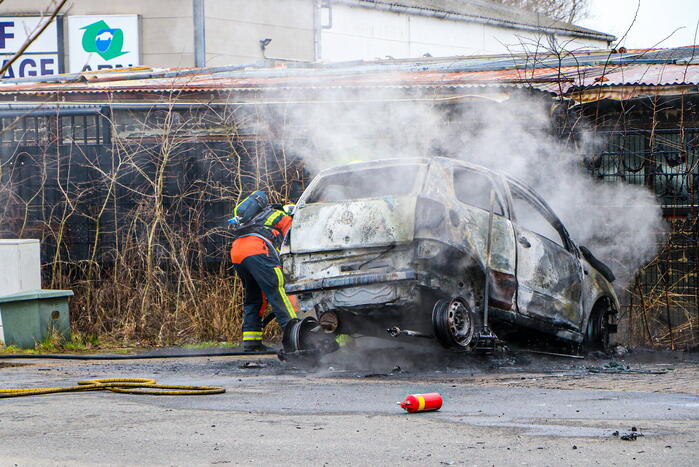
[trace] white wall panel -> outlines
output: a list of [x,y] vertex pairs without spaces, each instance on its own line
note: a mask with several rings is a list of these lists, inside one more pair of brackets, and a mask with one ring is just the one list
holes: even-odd
[[0,240],[0,296],[8,295],[31,290],[41,289],[40,262],[40,245],[39,240]]
[[328,61],[347,61],[359,59],[371,60],[377,58],[386,58],[387,55],[395,58],[406,57],[410,55],[410,44],[407,42],[363,37],[339,34],[324,34],[322,40],[322,51],[324,61],[328,55],[331,57]]
[[378,39],[404,41],[409,41],[409,16],[390,12],[343,5],[333,5],[333,28],[325,31],[334,34],[339,34]]
[[[544,34],[536,32],[489,25],[414,15],[341,5],[333,5],[333,27],[322,32],[322,59],[328,61],[341,61],[362,59],[369,60],[379,57],[392,56],[396,58],[419,57],[426,53],[436,56],[498,54],[513,52],[534,51],[538,48],[548,47],[548,40]],[[607,46],[605,41],[572,38],[558,35],[557,39],[559,44],[565,44],[568,50],[584,48],[603,48]]]

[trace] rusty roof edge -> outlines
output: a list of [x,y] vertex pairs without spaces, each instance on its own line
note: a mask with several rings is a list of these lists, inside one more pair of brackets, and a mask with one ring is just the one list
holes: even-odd
[[[673,64],[668,59],[644,59],[635,54],[630,54],[624,57],[610,59],[610,54],[600,54],[598,58],[580,59],[576,57],[562,58],[542,58],[533,63],[527,63],[523,66],[515,58],[503,59],[489,65],[468,63],[469,59],[465,59],[457,57],[448,57],[438,62],[428,63],[417,61],[405,63],[383,63],[365,62],[344,68],[335,66],[331,67],[283,68],[264,68],[224,71],[216,73],[211,79],[236,78],[240,79],[251,78],[279,78],[346,75],[351,74],[363,74],[401,72],[431,72],[454,73],[515,70],[518,69],[525,70],[551,68],[582,67],[603,65],[612,66],[619,66],[643,64]],[[175,75],[163,76],[170,77]]]
[[663,87],[682,86],[692,88],[696,88],[695,92],[699,92],[699,76],[696,81],[683,81],[679,82],[675,81],[667,81],[655,83],[642,82],[619,82],[607,83],[603,82],[586,85],[572,85],[566,92],[566,94],[577,93],[581,92],[594,91],[595,89],[608,88],[635,87],[640,88],[652,88]]
[[213,74],[255,67],[262,67],[266,64],[263,60],[258,62],[239,65],[232,65],[213,67],[209,67],[176,69],[168,68],[159,70],[152,68],[148,71],[131,71],[127,69],[116,71],[112,70],[108,71],[96,71],[31,77],[12,79],[0,79],[0,84],[9,83],[17,84],[55,82],[93,82],[124,81],[145,79],[168,78],[174,78],[186,76],[192,76],[208,74]]
[[[551,80],[540,83],[536,80],[514,79],[509,82],[494,83],[486,80],[467,83],[454,82],[426,83],[394,82],[382,84],[371,83],[367,84],[315,85],[275,85],[253,86],[212,86],[208,84],[203,84],[199,86],[189,86],[175,91],[179,92],[249,92],[293,91],[321,90],[364,89],[385,89],[458,88],[504,88],[531,89],[539,91],[551,92],[537,88],[537,84],[550,84]],[[130,88],[82,88],[62,90],[50,89],[30,89],[16,90],[11,94],[23,94],[27,95],[36,94],[92,94],[117,93],[121,94],[133,92],[172,93],[174,89],[158,87],[143,87]],[[0,97],[4,93],[0,92]]]
[[582,57],[572,56],[561,58],[549,55],[539,58],[532,63],[530,58],[525,56],[499,57],[491,59],[491,63],[475,57],[446,57],[437,61],[416,60],[385,63],[381,62],[352,62],[345,65],[339,64],[310,64],[280,68],[265,67],[265,62],[259,62],[237,65],[204,68],[172,69],[141,73],[79,73],[8,80],[0,80],[0,92],[4,84],[58,83],[63,82],[112,82],[154,79],[206,76],[212,79],[235,78],[277,78],[323,76],[396,72],[432,72],[453,73],[487,71],[499,71],[521,69],[561,68],[575,66],[582,68],[596,65],[617,66],[640,64],[680,64],[693,64],[694,60],[676,60],[672,58],[644,58],[642,53],[628,53],[618,57],[606,51],[601,51],[595,54]]
[[699,93],[699,82],[671,82],[667,83],[658,84],[640,83],[614,83],[610,85],[606,84],[598,84],[586,86],[572,86],[564,93],[567,95],[577,94],[597,91],[598,90],[607,90],[612,91],[616,89],[626,88],[641,91],[647,88],[651,88],[655,89],[660,88],[687,88],[694,93]]
[[[680,48],[613,54],[606,50],[587,51],[583,57],[571,55],[561,59],[547,55],[532,62],[532,58],[522,55],[481,58],[447,57],[436,60],[407,60],[384,62],[351,62],[342,66],[309,64],[280,68],[262,67],[265,63],[258,63],[205,68],[168,69],[145,73],[137,72],[87,73],[52,76],[43,79],[0,81],[0,94],[5,99],[23,95],[52,95],[58,97],[72,93],[92,94],[115,93],[193,93],[253,90],[274,92],[279,89],[317,89],[354,88],[361,89],[400,88],[435,88],[455,86],[498,86],[517,85],[560,95],[585,89],[618,86],[632,86],[690,85],[699,83],[699,70],[694,51],[699,47]],[[80,82],[63,83],[68,79],[80,77]],[[545,86],[546,83],[557,83],[558,87]]]
[[0,84],[9,83],[17,84],[32,83],[59,82],[67,82],[65,83],[84,81],[82,73],[69,73],[67,74],[47,75],[42,76],[28,77],[15,79],[9,78],[0,79]]

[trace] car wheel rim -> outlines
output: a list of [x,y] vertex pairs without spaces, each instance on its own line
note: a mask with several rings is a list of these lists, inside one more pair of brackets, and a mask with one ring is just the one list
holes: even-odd
[[444,346],[450,348],[458,348],[467,349],[472,343],[476,325],[474,316],[462,299],[455,298],[447,302],[446,300],[439,300],[436,304],[433,311],[433,323],[437,340]]
[[447,316],[447,321],[451,336],[458,345],[465,346],[470,342],[472,327],[472,322],[470,314],[464,305],[459,301],[454,300],[449,305]]

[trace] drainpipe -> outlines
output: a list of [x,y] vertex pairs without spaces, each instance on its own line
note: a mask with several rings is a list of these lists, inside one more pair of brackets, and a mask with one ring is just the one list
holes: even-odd
[[[322,29],[331,29],[333,25],[333,19],[332,0],[313,0],[314,18],[314,58],[316,62],[322,59],[322,49],[321,45],[322,43]],[[326,10],[327,14],[327,18],[324,18],[323,10]],[[323,23],[324,19],[328,20],[327,23]]]
[[192,6],[193,12],[194,40],[194,63],[195,67],[202,67],[206,66],[205,28],[205,6],[204,4],[205,0],[193,0]]

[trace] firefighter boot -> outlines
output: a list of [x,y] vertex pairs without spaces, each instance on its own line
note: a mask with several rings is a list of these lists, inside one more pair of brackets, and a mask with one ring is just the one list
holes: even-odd
[[273,350],[270,347],[266,346],[259,340],[255,340],[251,341],[243,341],[243,351],[251,353],[260,352],[268,352]]

